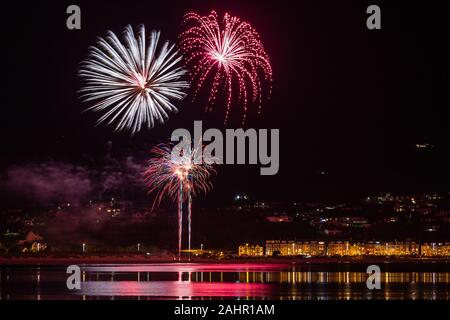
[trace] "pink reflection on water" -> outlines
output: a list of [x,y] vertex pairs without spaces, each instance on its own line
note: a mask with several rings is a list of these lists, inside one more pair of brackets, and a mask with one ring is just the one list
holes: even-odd
[[264,272],[285,270],[291,266],[290,264],[282,263],[266,263],[268,264],[260,263],[255,264],[247,263],[228,263],[218,264],[210,263],[212,264],[204,263],[163,263],[159,264],[102,264],[96,265],[92,264],[83,266],[83,270],[89,272],[178,272],[235,272],[258,271],[264,271]]
[[236,297],[259,296],[265,296],[271,292],[272,285],[259,283],[230,283],[210,282],[202,283],[186,281],[158,281],[146,282],[124,281],[112,282],[104,281],[83,282],[80,294],[91,296],[130,296],[134,297],[141,296],[176,298],[205,297]]

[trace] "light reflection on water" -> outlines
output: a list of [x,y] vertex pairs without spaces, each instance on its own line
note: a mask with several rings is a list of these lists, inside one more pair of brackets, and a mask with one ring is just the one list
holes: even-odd
[[81,290],[69,291],[66,287],[67,274],[64,267],[1,267],[0,290],[0,299],[114,299],[118,298],[145,299],[220,299],[224,298],[243,299],[378,299],[386,300],[409,299],[439,299],[450,300],[450,275],[446,265],[433,271],[399,271],[394,269],[381,274],[382,290],[369,290],[366,286],[367,275],[364,266],[345,266],[328,265],[316,267],[300,265],[282,264],[249,264],[227,263],[223,264],[195,263],[164,264],[82,265]]

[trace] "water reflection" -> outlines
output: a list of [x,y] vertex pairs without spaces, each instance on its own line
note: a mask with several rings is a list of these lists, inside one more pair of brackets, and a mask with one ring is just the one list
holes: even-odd
[[109,299],[122,298],[145,299],[218,299],[225,298],[248,299],[379,299],[385,300],[410,299],[450,299],[450,273],[445,265],[437,271],[400,271],[396,270],[383,272],[381,276],[382,290],[368,290],[366,286],[367,275],[363,266],[357,271],[355,266],[326,266],[316,267],[278,264],[181,264],[117,265],[82,265],[81,290],[69,291],[65,286],[67,277],[64,267],[2,267],[0,275],[0,299]]

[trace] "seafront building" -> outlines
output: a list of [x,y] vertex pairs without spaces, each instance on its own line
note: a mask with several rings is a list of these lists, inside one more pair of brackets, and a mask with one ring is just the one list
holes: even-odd
[[388,242],[376,241],[362,242],[340,241],[329,241],[331,242],[317,241],[271,240],[267,240],[264,247],[261,245],[251,245],[247,244],[239,246],[238,252],[240,256],[326,256],[330,257],[355,256],[410,256],[433,257],[450,257],[450,243],[437,242],[420,244],[413,241],[396,241]]
[[238,252],[239,256],[264,256],[264,250],[263,246],[246,244],[244,245],[239,246],[239,250]]

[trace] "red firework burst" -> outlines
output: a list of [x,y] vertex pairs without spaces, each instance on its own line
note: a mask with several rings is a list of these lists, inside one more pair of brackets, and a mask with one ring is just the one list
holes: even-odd
[[196,83],[194,99],[202,87],[206,86],[205,81],[210,75],[213,79],[206,108],[209,112],[217,98],[219,90],[226,90],[226,99],[225,124],[228,119],[233,99],[233,83],[237,83],[238,91],[237,101],[241,103],[243,110],[242,123],[245,122],[247,109],[250,101],[257,104],[258,114],[261,110],[263,94],[262,81],[269,82],[267,98],[271,94],[272,70],[268,56],[256,31],[250,24],[226,13],[220,23],[217,12],[213,11],[205,17],[194,13],[185,14],[184,24],[193,24],[180,35],[181,48],[186,58],[186,66],[190,71],[192,83]]

